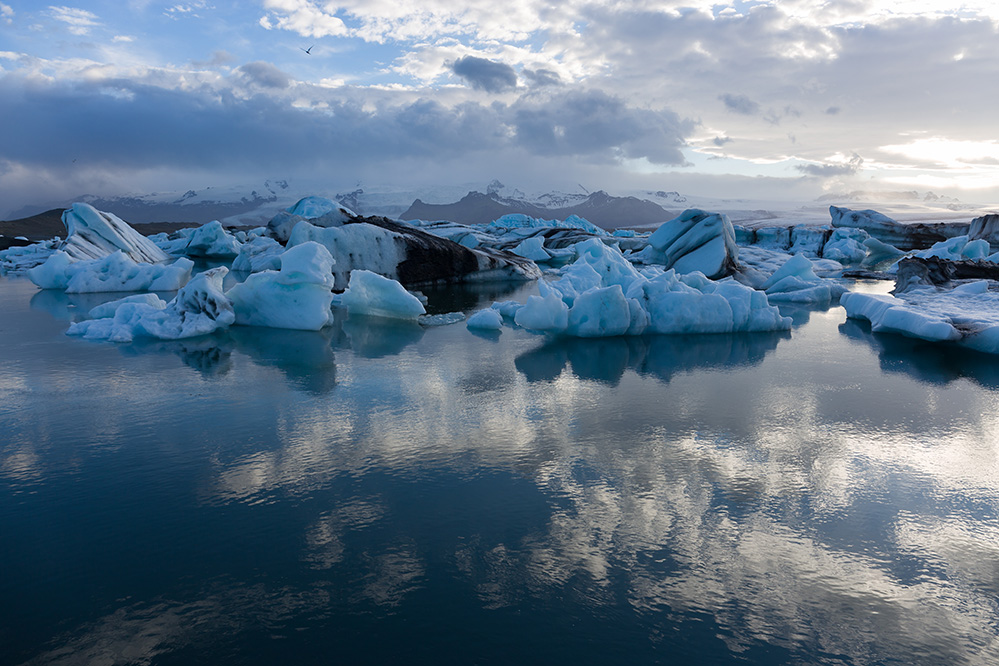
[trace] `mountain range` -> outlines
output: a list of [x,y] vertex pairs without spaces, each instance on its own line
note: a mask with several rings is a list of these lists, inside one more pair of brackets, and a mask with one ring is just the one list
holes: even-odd
[[[487,224],[507,214],[520,213],[534,218],[563,220],[572,215],[581,217],[598,226],[608,229],[656,224],[673,218],[676,214],[651,201],[634,197],[617,197],[601,191],[568,199],[564,197],[546,197],[534,202],[516,198],[504,198],[496,191],[484,193],[472,191],[456,202],[445,204],[430,204],[418,199],[399,217],[403,220],[446,220],[463,224]],[[544,203],[556,203],[554,207]]]

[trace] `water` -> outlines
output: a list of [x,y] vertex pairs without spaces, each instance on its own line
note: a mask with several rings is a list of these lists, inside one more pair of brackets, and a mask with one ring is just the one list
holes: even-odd
[[[112,295],[71,297],[5,277],[0,291],[0,664],[544,663],[549,664],[996,664],[999,649],[999,359],[868,332],[840,309],[796,312],[791,334],[557,341],[507,328],[499,336],[475,335],[461,325],[426,329],[353,320],[319,333],[240,328],[207,340],[119,345],[65,337],[69,320]],[[525,295],[444,291],[430,295],[441,310]]]

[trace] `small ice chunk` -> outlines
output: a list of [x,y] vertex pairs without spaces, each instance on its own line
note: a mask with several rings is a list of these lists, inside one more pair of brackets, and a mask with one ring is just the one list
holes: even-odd
[[370,271],[355,269],[350,274],[348,289],[342,295],[340,303],[351,314],[373,316],[416,321],[420,315],[425,314],[425,308],[418,298],[407,291],[400,283]]
[[512,250],[513,253],[536,262],[545,262],[551,259],[551,255],[544,249],[544,236],[539,235],[526,238]]
[[503,325],[503,317],[499,310],[491,308],[485,308],[473,314],[467,319],[466,326],[471,329],[494,330],[500,330]]

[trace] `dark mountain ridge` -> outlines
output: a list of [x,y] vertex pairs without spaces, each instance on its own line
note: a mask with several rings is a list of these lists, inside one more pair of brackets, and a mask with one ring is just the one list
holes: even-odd
[[417,199],[399,218],[403,220],[425,220],[430,221],[445,220],[462,224],[487,224],[507,214],[520,213],[536,218],[564,220],[572,215],[577,215],[602,228],[611,230],[624,227],[650,225],[663,222],[673,218],[675,214],[650,201],[631,197],[615,197],[602,190],[588,195],[580,202],[570,206],[551,208],[518,199],[506,199],[493,192],[485,194],[472,191],[457,202],[446,204],[429,204]]

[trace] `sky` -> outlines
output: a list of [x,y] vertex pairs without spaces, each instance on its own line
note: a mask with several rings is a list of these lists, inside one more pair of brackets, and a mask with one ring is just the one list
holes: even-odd
[[328,194],[360,187],[423,187],[498,180],[528,192],[579,187],[617,192],[651,189],[725,198],[812,200],[824,194],[862,190],[927,192],[982,203],[999,201],[999,4],[991,0],[788,0],[716,2],[709,0],[463,0],[317,0],[196,1],[179,4],[121,0],[52,5],[37,1],[0,0],[0,215],[15,208],[88,194],[111,195],[261,184],[266,179],[287,179],[306,194]]

